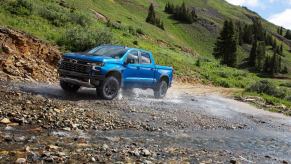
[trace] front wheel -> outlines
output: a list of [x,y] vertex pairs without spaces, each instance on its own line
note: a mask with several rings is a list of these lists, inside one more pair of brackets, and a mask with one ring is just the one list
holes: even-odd
[[80,88],[80,86],[78,85],[72,84],[64,81],[60,81],[60,85],[63,90],[67,92],[73,93],[77,92]]
[[156,89],[154,89],[154,94],[155,98],[164,98],[166,95],[168,89],[168,85],[166,81],[162,80],[158,85]]
[[98,95],[100,95],[103,99],[110,100],[114,99],[118,94],[120,87],[119,81],[115,77],[111,76],[107,78],[106,78],[102,83],[100,87],[96,90]]

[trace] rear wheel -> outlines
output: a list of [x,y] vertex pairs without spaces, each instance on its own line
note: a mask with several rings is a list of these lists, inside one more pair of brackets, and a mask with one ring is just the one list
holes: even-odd
[[154,94],[155,98],[164,98],[166,95],[168,89],[168,85],[166,81],[164,80],[162,80],[158,85],[156,89],[154,89]]
[[116,77],[112,76],[108,77],[102,82],[102,83],[100,87],[96,89],[98,95],[100,95],[103,99],[110,100],[114,99],[118,94],[120,87],[119,81],[118,81]]
[[60,81],[60,85],[61,87],[64,91],[73,93],[78,91],[80,88],[80,86],[78,85],[72,84],[64,81]]

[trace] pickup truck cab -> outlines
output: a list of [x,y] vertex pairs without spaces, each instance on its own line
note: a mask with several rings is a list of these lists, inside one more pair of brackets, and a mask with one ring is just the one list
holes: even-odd
[[117,96],[120,89],[129,90],[133,88],[149,89],[153,89],[155,98],[163,98],[166,94],[169,87],[171,87],[173,75],[173,69],[170,67],[156,65],[153,56],[151,52],[140,49],[109,45],[102,45],[84,53],[69,53],[65,54],[59,63],[59,70],[60,84],[63,90],[69,92],[77,92],[82,87],[96,88],[96,93],[103,98],[109,100],[113,99]]

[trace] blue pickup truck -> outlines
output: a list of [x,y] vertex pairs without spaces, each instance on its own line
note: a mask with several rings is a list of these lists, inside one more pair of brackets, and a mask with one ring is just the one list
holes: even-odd
[[96,88],[96,93],[105,99],[110,100],[114,99],[122,87],[125,90],[130,90],[134,88],[149,89],[147,88],[153,89],[155,98],[163,98],[166,94],[169,87],[171,87],[173,75],[173,71],[172,67],[162,66],[156,65],[151,52],[139,49],[120,46],[106,45],[102,45],[83,53],[68,53],[64,55],[59,64],[59,70],[60,84],[63,90],[67,92],[77,92],[82,87]]

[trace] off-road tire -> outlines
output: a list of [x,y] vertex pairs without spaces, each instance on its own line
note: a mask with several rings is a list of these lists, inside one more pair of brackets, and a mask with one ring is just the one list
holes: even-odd
[[111,100],[115,98],[117,96],[120,89],[120,84],[117,78],[113,76],[109,76],[111,77],[107,77],[96,90],[97,94],[98,95],[102,98],[106,100]]
[[80,86],[78,85],[72,84],[64,81],[60,81],[60,85],[63,90],[70,93],[74,93],[78,91],[80,88]]
[[168,89],[168,84],[165,80],[161,80],[157,87],[154,89],[154,94],[155,98],[160,99],[165,97]]

